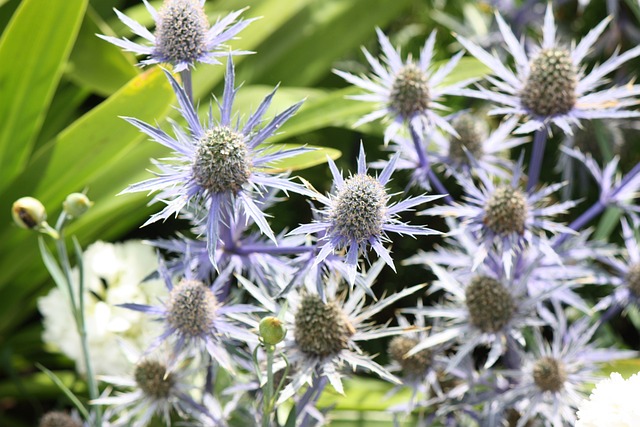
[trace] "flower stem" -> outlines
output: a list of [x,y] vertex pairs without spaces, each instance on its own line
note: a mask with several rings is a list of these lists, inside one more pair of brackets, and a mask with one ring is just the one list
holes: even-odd
[[[59,237],[55,240],[60,264],[64,273],[68,291],[70,298],[71,307],[82,347],[82,354],[87,376],[87,383],[91,401],[99,398],[99,390],[93,372],[90,355],[86,328],[84,300],[83,296],[84,290],[84,276],[82,273],[82,265],[77,266],[80,272],[79,279],[77,301],[74,292],[72,269],[70,263],[64,235],[64,227],[68,218],[64,210],[57,220],[56,227]],[[95,426],[102,426],[102,411],[100,406],[96,406],[94,414],[96,415]]]
[[263,412],[262,423],[263,427],[270,427],[271,425],[272,414],[274,407],[274,399],[273,395],[274,385],[273,367],[275,347],[276,346],[265,344],[265,349],[267,360],[266,372],[267,374],[267,381],[263,389]]
[[183,87],[192,105],[194,105],[192,81],[192,72],[190,68],[181,71],[180,74],[183,83]]
[[409,129],[419,162],[420,168],[426,171],[427,178],[436,191],[444,195],[444,200],[449,204],[453,204],[453,200],[445,187],[431,168],[430,164],[425,152],[422,139],[413,125],[409,125]]
[[[587,211],[583,212],[580,216],[570,223],[568,227],[573,230],[578,231],[581,229],[594,218],[602,212],[606,207],[601,201],[596,201]],[[554,243],[553,246],[554,249],[562,245],[570,235],[569,233],[562,233],[557,239]]]
[[546,125],[543,128],[536,131],[534,135],[533,148],[529,169],[529,176],[527,184],[527,192],[530,192],[538,183],[542,166],[542,165],[548,132]]
[[[316,402],[319,398],[322,392],[326,386],[328,382],[327,376],[321,376],[317,382],[311,387],[307,390],[301,399],[297,402],[296,407],[299,415],[303,411],[306,406],[311,402]],[[306,413],[301,423],[300,422],[300,427],[306,427],[310,425],[311,419],[310,415]]]

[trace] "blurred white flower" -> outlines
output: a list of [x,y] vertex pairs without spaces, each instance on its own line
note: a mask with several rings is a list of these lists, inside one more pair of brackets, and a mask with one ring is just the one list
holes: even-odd
[[[108,375],[120,375],[130,371],[131,366],[119,343],[120,340],[141,353],[145,351],[154,338],[161,333],[161,325],[142,313],[116,306],[125,303],[135,303],[146,304],[155,303],[158,298],[167,295],[166,288],[162,280],[155,279],[142,282],[148,275],[157,270],[158,264],[154,249],[138,241],[130,241],[118,244],[96,242],[88,247],[84,253],[85,282],[84,303],[89,349],[95,374]],[[43,317],[44,330],[42,340],[50,349],[61,352],[76,362],[76,368],[81,374],[85,372],[80,341],[74,322],[67,295],[55,288],[38,300],[38,307]]]
[[636,427],[640,425],[640,407],[637,402],[637,397],[640,392],[640,373],[633,375],[625,381],[620,374],[613,372],[610,377],[598,383],[589,398],[581,404],[577,413],[578,420],[575,427],[599,427],[603,426],[614,427]]

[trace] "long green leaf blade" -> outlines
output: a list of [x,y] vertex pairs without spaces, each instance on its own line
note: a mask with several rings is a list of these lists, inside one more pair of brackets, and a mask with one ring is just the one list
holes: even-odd
[[79,29],[88,0],[24,0],[15,13],[0,41],[0,89],[0,174],[0,191],[24,168],[28,161],[32,146],[43,122],[47,111]]

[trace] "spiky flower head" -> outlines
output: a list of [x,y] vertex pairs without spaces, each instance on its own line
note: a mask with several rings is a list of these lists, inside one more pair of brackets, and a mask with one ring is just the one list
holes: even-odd
[[482,276],[475,276],[467,286],[465,290],[465,298],[467,307],[469,311],[470,323],[485,333],[495,333],[500,331],[512,320],[516,307],[512,293],[500,282],[492,277]]
[[326,357],[348,348],[348,344],[355,331],[339,304],[335,301],[323,302],[319,295],[307,294],[302,296],[295,315],[295,323],[294,336],[298,345],[303,352],[319,357]]
[[390,179],[400,154],[394,156],[377,178],[368,175],[364,149],[361,143],[358,159],[357,174],[345,179],[332,160],[328,159],[329,165],[334,181],[334,193],[327,197],[315,191],[313,197],[326,206],[324,210],[319,211],[320,219],[311,224],[303,225],[292,231],[291,234],[321,233],[319,241],[322,247],[316,259],[315,264],[322,262],[327,256],[337,250],[347,249],[346,261],[349,271],[348,280],[351,285],[355,279],[359,255],[371,247],[389,265],[395,269],[388,250],[383,243],[387,241],[386,231],[412,235],[424,235],[437,234],[438,232],[422,226],[417,226],[401,223],[397,218],[397,214],[414,206],[437,199],[442,196],[420,196],[406,199],[396,204],[389,204],[389,196],[384,187]]
[[572,61],[570,52],[562,48],[542,49],[530,62],[530,72],[520,95],[522,105],[537,116],[553,116],[567,114],[573,109],[576,103],[577,71]]
[[469,84],[470,80],[461,81],[451,85],[442,84],[444,80],[458,63],[463,53],[456,54],[447,64],[436,70],[430,70],[436,38],[435,31],[430,34],[421,51],[419,59],[415,61],[410,57],[404,61],[401,57],[399,51],[394,48],[387,37],[380,29],[376,29],[379,42],[383,52],[382,62],[375,58],[365,49],[363,49],[366,58],[375,73],[371,76],[358,76],[338,70],[333,71],[350,83],[372,93],[353,96],[353,99],[378,103],[378,109],[360,119],[355,126],[385,117],[390,118],[393,122],[385,129],[385,144],[407,124],[421,134],[436,127],[455,135],[455,131],[447,121],[436,111],[445,109],[439,102],[443,96]]
[[81,423],[77,420],[73,418],[65,412],[57,411],[50,411],[45,414],[40,420],[38,427],[81,427]]
[[133,377],[136,383],[139,388],[144,394],[152,399],[166,399],[172,394],[172,389],[175,385],[175,381],[174,374],[168,372],[166,365],[156,360],[150,359],[144,359],[135,366]]
[[240,20],[234,24],[233,23],[244,10],[233,12],[216,22],[213,26],[209,27],[208,21],[204,8],[204,0],[165,0],[157,12],[146,0],[142,0],[156,23],[155,35],[142,25],[116,10],[115,11],[120,20],[135,34],[148,41],[152,45],[138,44],[123,37],[122,39],[109,36],[97,35],[103,39],[123,49],[147,57],[139,63],[145,65],[160,63],[169,63],[173,65],[176,72],[181,71],[194,66],[196,62],[216,64],[220,63],[216,58],[222,56],[243,54],[250,53],[245,51],[229,51],[224,43],[232,39],[254,19]]
[[251,174],[251,166],[248,152],[243,135],[227,127],[217,126],[207,130],[199,142],[193,165],[193,174],[196,184],[212,193],[232,192],[234,194],[241,190],[243,185],[247,183]]
[[565,382],[567,379],[567,374],[564,362],[549,356],[545,356],[534,363],[533,370],[533,381],[542,391],[559,392],[564,386]]
[[228,316],[231,313],[246,313],[256,311],[256,307],[248,305],[224,303],[218,297],[230,279],[231,267],[220,273],[211,286],[193,278],[189,270],[185,271],[185,277],[174,286],[173,281],[164,263],[160,263],[159,272],[169,292],[169,298],[160,306],[153,306],[138,304],[122,304],[123,307],[147,313],[155,316],[164,324],[164,331],[151,345],[148,352],[156,348],[169,339],[173,346],[173,355],[171,360],[175,363],[191,350],[206,352],[222,366],[226,369],[233,370],[233,362],[226,348],[236,340],[257,344],[257,337]]
[[504,410],[510,407],[523,408],[518,424],[524,426],[529,421],[540,420],[546,425],[575,425],[577,406],[584,400],[586,387],[599,377],[600,363],[633,356],[636,352],[606,348],[597,348],[592,339],[598,325],[590,325],[590,318],[583,317],[569,326],[563,308],[553,303],[553,312],[542,308],[552,335],[550,340],[545,339],[540,328],[535,328],[526,351],[521,351],[522,368],[503,372],[511,385],[506,391],[495,399],[495,403]]
[[513,233],[523,234],[527,220],[528,210],[527,200],[525,194],[520,190],[507,185],[501,185],[495,189],[486,202],[484,208],[485,211],[484,222],[492,231],[499,235],[507,235]]
[[[634,117],[640,114],[636,111],[629,111],[628,107],[637,104],[636,96],[640,93],[640,86],[630,84],[618,87],[599,89],[609,80],[605,77],[628,61],[640,55],[640,47],[635,47],[620,55],[616,53],[602,64],[592,67],[587,74],[584,59],[607,26],[612,17],[605,19],[588,33],[581,41],[569,48],[556,41],[556,30],[551,2],[549,2],[545,13],[541,43],[536,46],[528,40],[518,40],[511,28],[496,11],[496,19],[508,51],[513,57],[515,64],[515,72],[504,65],[504,59],[491,54],[468,39],[458,36],[458,41],[474,56],[490,68],[495,76],[487,79],[495,87],[490,90],[483,88],[458,90],[457,94],[488,100],[500,105],[491,113],[521,116],[527,116],[525,121],[515,132],[526,133],[556,124],[566,134],[573,134],[572,127],[578,126],[581,120]],[[527,53],[525,46],[533,46]]]
[[[293,288],[287,293],[286,304],[273,298],[267,290],[250,282],[244,278],[238,276],[241,285],[270,312],[282,319],[284,326],[293,333],[287,335],[280,345],[292,368],[291,381],[283,390],[278,400],[282,402],[291,397],[306,384],[312,385],[321,377],[325,377],[337,392],[344,393],[341,379],[344,365],[349,365],[352,369],[361,368],[370,371],[389,381],[399,383],[397,379],[381,366],[374,362],[371,357],[363,353],[359,343],[373,338],[397,335],[403,331],[402,327],[379,327],[371,324],[371,316],[398,300],[419,290],[424,286],[416,286],[400,291],[389,297],[380,299],[370,305],[364,304],[369,292],[359,285],[346,295],[343,291],[344,287],[343,278],[339,273],[333,271],[324,276],[324,287],[322,296],[318,291],[315,282],[305,281],[300,288]],[[384,266],[384,261],[378,259],[364,275],[358,275],[358,281],[372,284]],[[288,287],[288,279],[279,279],[276,284],[280,290]]]
[[191,337],[197,337],[208,333],[211,329],[216,317],[219,304],[216,298],[209,288],[199,281],[182,279],[170,292],[166,307],[167,311],[167,323],[181,334]]
[[133,118],[125,119],[161,144],[175,151],[175,156],[164,163],[156,162],[161,171],[159,176],[130,186],[123,192],[158,192],[154,200],[161,201],[167,205],[162,211],[153,215],[145,225],[185,211],[190,207],[196,211],[196,217],[205,225],[203,231],[207,241],[207,251],[212,265],[217,266],[216,249],[221,238],[222,224],[237,215],[252,220],[265,235],[276,243],[276,238],[259,206],[263,201],[260,192],[275,190],[291,191],[312,194],[301,185],[292,183],[285,176],[268,173],[273,163],[308,150],[304,148],[285,149],[268,152],[258,147],[298,110],[302,103],[295,104],[276,116],[265,126],[259,127],[275,93],[271,92],[242,126],[233,120],[232,108],[237,90],[234,86],[235,77],[233,63],[229,57],[222,100],[219,104],[220,119],[215,121],[210,111],[207,127],[201,123],[197,114],[185,91],[169,72],[165,72],[177,96],[181,113],[187,121],[189,133],[174,124],[175,139],[160,129]]
[[389,196],[381,183],[373,176],[357,174],[346,179],[343,186],[336,195],[335,202],[329,214],[332,225],[332,231],[358,243],[362,243],[373,236],[380,236],[382,232],[382,227],[385,219],[387,204]]
[[405,336],[395,336],[390,342],[387,350],[390,358],[398,363],[401,367],[404,373],[411,376],[422,376],[430,368],[432,360],[432,353],[429,349],[422,350],[415,354],[407,357],[407,353],[419,343],[418,339]]
[[575,231],[560,223],[552,222],[551,217],[565,212],[577,203],[573,201],[566,201],[552,204],[549,196],[564,186],[564,183],[558,183],[535,190],[526,191],[521,187],[522,157],[515,167],[510,180],[494,180],[485,170],[475,170],[479,183],[470,177],[455,175],[459,182],[465,190],[466,195],[464,204],[455,203],[450,206],[440,206],[428,209],[423,214],[451,216],[460,220],[462,226],[479,238],[479,247],[475,254],[472,270],[476,269],[490,253],[496,255],[505,269],[507,275],[511,275],[515,255],[523,253],[524,248],[535,247],[548,256],[552,256],[555,252],[546,236],[547,233],[566,233],[571,236]]
[[206,32],[208,28],[208,22],[203,5],[199,0],[165,0],[157,15],[156,28],[156,54],[167,59],[167,61],[173,64],[184,63],[194,63],[206,50]]
[[449,148],[449,157],[458,162],[463,163],[469,163],[468,156],[470,155],[475,159],[481,159],[485,153],[484,150],[484,144],[489,135],[487,122],[469,113],[463,113],[454,118],[451,123],[458,136],[451,135],[450,139]]

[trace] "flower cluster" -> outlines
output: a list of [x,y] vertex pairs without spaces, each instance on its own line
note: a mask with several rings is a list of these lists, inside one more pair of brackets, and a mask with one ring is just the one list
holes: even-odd
[[[409,401],[388,407],[398,422],[414,412],[425,425],[501,426],[572,426],[588,385],[598,378],[600,363],[637,356],[635,351],[597,346],[610,318],[628,313],[640,300],[640,246],[635,228],[640,224],[635,198],[640,186],[640,164],[620,177],[618,158],[601,166],[590,154],[565,146],[561,152],[585,168],[597,183],[599,193],[591,207],[583,208],[583,200],[572,200],[564,182],[546,182],[545,157],[556,156],[546,144],[561,134],[570,135],[588,119],[635,118],[640,86],[629,83],[610,84],[610,75],[640,55],[640,47],[614,54],[599,65],[588,67],[587,54],[611,21],[607,17],[576,44],[566,46],[556,34],[553,6],[547,4],[540,43],[518,38],[501,14],[494,14],[503,50],[492,54],[467,37],[455,36],[463,49],[436,67],[436,31],[430,32],[416,60],[403,56],[381,29],[376,29],[382,57],[362,49],[372,74],[333,71],[362,92],[350,98],[375,104],[371,111],[355,123],[355,127],[382,119],[384,130],[378,135],[390,157],[367,164],[370,140],[359,141],[353,172],[344,174],[332,157],[325,157],[332,181],[319,190],[311,177],[292,177],[299,158],[314,154],[313,146],[271,143],[274,136],[304,105],[300,100],[269,117],[277,90],[270,91],[252,112],[239,109],[234,55],[249,52],[226,50],[225,44],[252,22],[234,11],[210,27],[202,0],[166,0],[158,11],[142,0],[155,21],[155,34],[117,10],[119,20],[151,45],[108,36],[101,38],[122,48],[145,56],[140,65],[171,64],[164,74],[176,97],[179,119],[153,125],[131,116],[123,119],[170,152],[170,156],[153,161],[155,176],[129,186],[122,193],[145,192],[163,207],[143,225],[180,218],[181,233],[148,242],[144,249],[122,249],[126,260],[90,248],[76,281],[85,285],[83,316],[95,370],[83,368],[82,340],[69,339],[57,313],[64,297],[57,289],[39,302],[45,318],[45,338],[77,361],[79,369],[111,385],[103,395],[92,395],[91,404],[107,407],[89,417],[118,425],[145,426],[157,418],[169,426],[176,419],[201,425],[311,426],[326,423],[330,409],[317,404],[327,384],[340,395],[349,391],[344,378],[364,370],[394,385],[389,397],[405,387],[411,390]],[[192,90],[195,63],[218,64],[226,59],[223,87],[203,118]],[[597,242],[586,225],[608,208],[617,207],[625,249]],[[60,240],[62,229],[46,225],[44,209],[29,199],[13,207],[17,224]],[[290,202],[282,196],[302,199],[311,205],[308,221],[279,231],[270,218]],[[601,425],[597,413],[606,383],[595,390],[592,404],[582,407],[577,425]],[[458,98],[495,104],[488,115],[501,116],[501,122],[485,120],[480,108],[461,109],[444,103]],[[455,77],[462,59],[489,67],[489,75]],[[396,268],[411,265],[421,283],[394,283]],[[411,256],[404,256],[404,235],[416,239]],[[128,356],[126,366],[111,355],[117,350]],[[599,303],[585,285],[596,285]],[[373,340],[385,340],[386,347],[372,347]],[[370,348],[388,349],[378,358]],[[380,321],[394,305],[396,312]],[[513,69],[502,60],[513,58]]]

